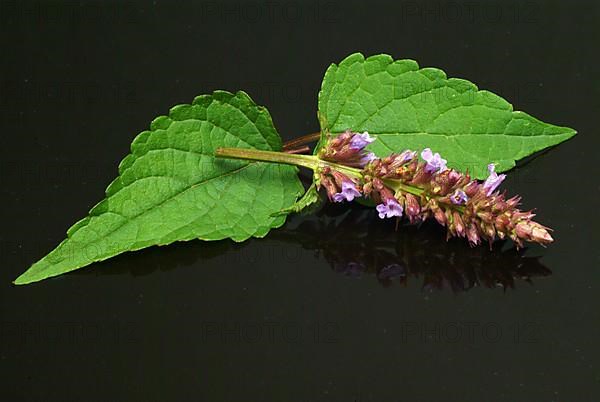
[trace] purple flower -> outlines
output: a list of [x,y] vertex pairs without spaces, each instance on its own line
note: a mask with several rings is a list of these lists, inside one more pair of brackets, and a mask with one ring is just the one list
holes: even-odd
[[356,197],[360,197],[361,193],[356,189],[356,185],[351,181],[343,181],[342,184],[342,191],[333,195],[333,199],[335,202],[352,201]]
[[369,136],[368,132],[365,132],[361,134],[354,134],[351,139],[349,145],[350,148],[354,150],[361,150],[367,146],[371,142],[375,141],[375,138]]
[[400,164],[404,164],[409,161],[415,158],[417,151],[405,150],[397,156],[395,162]]
[[488,166],[489,175],[483,184],[483,188],[487,190],[487,196],[490,196],[502,182],[506,177],[505,173],[498,175],[495,171],[495,164],[491,162]]
[[447,169],[447,160],[441,158],[440,154],[438,153],[433,154],[430,148],[426,148],[422,151],[421,156],[427,163],[424,170],[428,173],[436,173],[442,172]]
[[468,197],[464,191],[460,189],[456,189],[450,196],[450,199],[453,204],[460,205],[465,204],[468,199]]
[[399,154],[392,154],[385,160],[388,161],[387,167],[389,171],[394,171],[400,168],[415,158],[417,153],[409,150],[406,150]]
[[386,218],[390,218],[394,216],[401,217],[403,213],[403,207],[398,203],[396,199],[392,198],[388,198],[384,203],[377,205],[376,209],[379,214],[379,218],[383,219]]
[[363,167],[374,160],[378,158],[377,157],[374,153],[370,152],[368,153],[362,157],[359,163],[361,167]]

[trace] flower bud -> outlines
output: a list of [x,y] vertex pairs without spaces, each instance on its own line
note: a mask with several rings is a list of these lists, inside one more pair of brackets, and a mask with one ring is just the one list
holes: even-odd
[[541,244],[546,244],[550,243],[554,240],[549,233],[547,228],[535,222],[529,221],[522,221],[517,224],[515,228],[515,232],[517,236],[526,240],[531,241],[537,242]]
[[441,208],[436,208],[438,209],[434,210],[434,217],[440,225],[445,226],[447,222],[445,213],[443,212]]
[[475,181],[471,181],[463,189],[469,198],[472,198],[478,192],[480,188],[480,184]]
[[456,232],[459,237],[465,237],[465,228],[464,224],[460,215],[457,211],[454,211],[453,214],[454,227]]
[[337,194],[337,188],[335,184],[332,179],[328,176],[322,174],[320,179],[319,186],[320,187],[321,186],[325,187],[328,197],[330,201],[333,201],[335,194]]
[[511,198],[507,200],[506,199],[506,203],[508,207],[509,208],[514,208],[521,204],[520,203],[521,197],[517,196],[515,196]]
[[489,224],[483,224],[482,226],[483,232],[488,239],[492,240],[495,238],[496,230],[495,230],[493,225]]
[[390,171],[394,172],[416,158],[416,152],[408,150],[406,150],[399,154],[393,154],[386,158],[386,163],[389,167]]
[[473,224],[472,224],[468,227],[467,232],[467,236],[469,243],[473,246],[478,245],[480,242],[479,231],[478,233],[477,227]]
[[419,202],[416,196],[407,192],[405,199],[406,214],[412,222],[416,220],[419,216],[421,210]]

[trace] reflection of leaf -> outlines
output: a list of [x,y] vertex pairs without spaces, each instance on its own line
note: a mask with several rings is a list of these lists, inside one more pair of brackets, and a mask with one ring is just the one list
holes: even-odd
[[362,54],[357,53],[349,56],[337,65],[332,64],[326,72],[319,97],[319,113],[324,131],[339,133],[349,129],[360,132],[367,131],[378,139],[369,148],[378,155],[383,156],[406,149],[418,150],[428,147],[442,154],[450,166],[462,171],[467,169],[478,178],[486,177],[486,166],[493,161],[497,164],[497,171],[507,170],[515,166],[515,161],[572,137],[576,132],[572,129],[544,123],[523,112],[513,111],[512,105],[502,98],[488,91],[480,90],[472,83],[463,79],[447,78],[443,71],[433,68],[420,68],[414,60],[393,60],[389,55],[377,55],[365,59]]
[[218,147],[238,147],[268,150],[281,150],[281,141],[266,110],[258,106],[242,91],[234,95],[218,90],[212,95],[198,96],[191,105],[180,105],[172,108],[168,116],[160,116],[152,122],[151,129],[138,135],[131,145],[131,153],[119,165],[119,175],[106,190],[106,198],[92,209],[89,215],[68,230],[68,238],[16,280],[17,284],[29,283],[77,269],[97,261],[101,261],[127,251],[137,250],[154,245],[165,245],[176,241],[197,239],[214,240],[229,238],[239,242],[253,236],[264,237],[271,228],[282,226],[285,216],[271,217],[272,214],[293,203],[302,190],[295,168],[284,165],[215,159],[214,150]]

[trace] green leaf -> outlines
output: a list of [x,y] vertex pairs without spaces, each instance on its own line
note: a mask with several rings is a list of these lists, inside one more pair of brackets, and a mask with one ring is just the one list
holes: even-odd
[[323,200],[320,196],[315,184],[314,181],[301,198],[297,200],[294,204],[275,213],[273,216],[286,215],[292,213],[307,213],[311,212],[316,208],[317,208],[321,205]]
[[494,161],[497,165],[497,171],[505,171],[515,166],[515,161],[547,147],[555,145],[575,135],[575,130],[542,122],[523,112],[513,111],[512,105],[502,98],[488,91],[478,89],[475,84],[462,79],[447,78],[444,72],[435,68],[420,68],[414,60],[394,60],[388,55],[376,55],[365,59],[362,54],[356,53],[349,56],[338,65],[332,64],[326,72],[319,95],[319,112],[322,122],[322,131],[329,131],[334,134],[350,129],[356,132],[367,131],[378,139],[369,146],[379,157],[407,149],[419,150],[428,147],[448,160],[448,165],[462,171],[468,169],[477,178],[487,177],[487,165]]
[[131,146],[131,152],[120,164],[118,177],[107,187],[105,199],[95,206],[87,217],[73,225],[67,232],[68,238],[49,254],[16,279],[15,284],[25,284],[68,272],[122,253],[151,246],[195,239],[214,240],[230,238],[236,241],[242,241],[252,236],[263,237],[273,228],[282,226],[286,216],[273,217],[272,214],[293,203],[303,190],[295,167],[268,163],[215,159],[214,150],[219,147],[236,147],[280,151],[282,144],[267,110],[254,104],[247,94],[239,91],[236,95],[218,90],[215,94],[198,96],[191,105],[179,105],[172,108],[169,115],[156,118],[150,128],[137,136]]

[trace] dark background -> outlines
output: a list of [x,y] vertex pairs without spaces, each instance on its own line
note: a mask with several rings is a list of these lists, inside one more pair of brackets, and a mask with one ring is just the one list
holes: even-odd
[[[267,3],[200,1],[193,5],[167,2],[0,2],[1,83],[0,98],[2,205],[0,292],[1,301],[0,398],[7,401],[143,400],[280,401],[600,401],[598,181],[599,7],[597,2],[386,2],[272,1]],[[364,208],[327,208],[314,218],[295,217],[265,238],[243,242],[192,242],[127,254],[57,278],[18,288],[10,282],[64,238],[66,229],[100,200],[134,136],[170,107],[216,89],[244,90],[268,109],[284,139],[316,131],[317,95],[326,66],[357,50],[369,55],[383,52],[445,69],[449,76],[464,77],[507,98],[514,106],[543,120],[577,129],[579,135],[512,171],[504,187],[524,197],[526,207],[536,207],[541,222],[555,229],[556,243],[547,248],[531,247],[522,258],[509,243],[471,249],[462,241],[445,242],[443,232],[433,225],[395,229]],[[391,273],[381,269],[392,260],[402,267]]]

